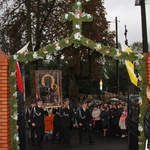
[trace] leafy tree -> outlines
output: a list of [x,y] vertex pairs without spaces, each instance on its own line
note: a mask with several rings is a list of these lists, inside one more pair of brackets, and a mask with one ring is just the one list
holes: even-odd
[[134,42],[131,46],[131,48],[134,52],[141,53],[143,52],[142,43],[140,42]]
[[[143,53],[143,47],[141,42],[135,42],[131,45],[131,49],[135,52],[139,53]],[[150,48],[150,45],[148,43],[148,48]]]
[[[11,1],[5,0],[7,1],[2,0],[0,4],[1,8],[5,9],[2,16],[1,31],[2,35],[0,41],[1,48],[6,52],[9,48],[9,53],[13,54],[29,41],[30,43],[29,50],[33,51],[37,51],[41,47],[43,47],[49,43],[52,43],[66,37],[72,33],[72,22],[66,22],[62,19],[62,15],[69,11],[73,11],[72,8],[74,4],[75,0],[71,1],[48,0],[39,1],[41,0],[33,1],[35,0],[15,0],[10,2],[10,5],[6,5]],[[69,96],[71,96],[72,91],[76,91],[76,95],[79,90],[78,84],[78,80],[88,79],[92,82],[99,80],[103,72],[102,68],[104,65],[105,58],[98,53],[94,52],[87,48],[82,46],[77,49],[73,47],[66,48],[60,52],[53,54],[53,59],[59,63],[60,63],[60,58],[64,57],[65,62],[63,66],[59,67],[63,72],[63,76],[69,79],[68,86],[67,91],[68,89]],[[114,46],[114,32],[109,31],[109,25],[105,17],[106,13],[105,9],[103,5],[103,0],[92,2],[94,1],[88,1],[82,0],[83,6],[83,11],[87,13],[92,14],[94,18],[93,22],[87,23],[83,23],[83,34],[88,38],[101,43],[105,45]],[[38,63],[30,63],[30,75],[31,85],[33,85],[33,70],[39,68],[42,62],[38,60]]]

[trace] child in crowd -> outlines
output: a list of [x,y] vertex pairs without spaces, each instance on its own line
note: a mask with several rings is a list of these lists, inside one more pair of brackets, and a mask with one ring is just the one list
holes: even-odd
[[122,112],[121,117],[120,115],[119,125],[121,132],[121,136],[122,138],[126,136],[126,129],[127,131],[126,122],[126,118],[127,116],[125,112]]
[[46,115],[44,119],[45,125],[45,138],[47,142],[48,140],[48,136],[53,134],[54,127],[53,123],[54,119],[54,115],[52,114],[52,110],[51,108],[48,112],[48,114]]

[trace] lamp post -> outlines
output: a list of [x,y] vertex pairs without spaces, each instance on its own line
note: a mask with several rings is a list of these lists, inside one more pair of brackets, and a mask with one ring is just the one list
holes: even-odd
[[[119,97],[119,60],[116,60],[116,66],[117,80],[117,94]],[[117,17],[115,17],[115,21],[116,31],[116,49],[120,48],[119,47],[118,38],[118,22]]]
[[136,0],[135,2],[135,6],[141,6],[141,14],[142,28],[142,41],[143,49],[143,53],[147,53],[148,51],[148,45],[147,36],[147,32],[146,17],[145,4],[145,0]]
[[102,79],[100,79],[100,84],[99,82],[100,86],[101,96],[101,102],[102,100],[102,96],[103,84]]
[[[116,16],[115,18],[115,22],[112,22],[115,23],[115,33],[116,31],[115,39],[116,41],[115,42],[115,46],[117,50],[119,48],[118,35],[118,22],[119,22]],[[116,60],[116,72],[117,76],[116,74],[117,80],[117,95],[119,95],[119,86],[120,88],[119,83],[120,85],[119,80],[119,60]],[[111,21],[108,21],[108,23],[112,23]]]

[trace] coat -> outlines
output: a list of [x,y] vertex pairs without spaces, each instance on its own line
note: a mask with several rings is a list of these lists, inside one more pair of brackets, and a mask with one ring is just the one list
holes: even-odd
[[108,113],[105,109],[103,112],[102,110],[100,114],[101,122],[102,127],[107,127],[109,125],[108,114]]
[[71,107],[67,108],[62,107],[61,109],[60,107],[60,125],[66,127],[70,127],[74,121],[74,116],[73,109]]
[[125,130],[127,129],[126,124],[126,117],[128,116],[121,116],[119,120],[119,125],[120,129]]
[[45,132],[52,132],[54,129],[54,124],[53,123],[54,119],[54,115],[53,114],[50,116],[51,115],[45,116],[44,120],[45,126]]
[[32,109],[32,110],[30,118],[31,119],[31,123],[35,123],[37,125],[35,126],[44,127],[44,109],[42,107],[36,106]]
[[82,124],[86,123],[87,124],[91,124],[92,122],[92,116],[89,110],[90,109],[86,109],[85,112],[82,107],[78,112],[77,116],[77,120],[78,124],[82,123]]
[[144,133],[146,137],[146,138],[150,140],[150,105],[149,105],[146,111],[144,119]]

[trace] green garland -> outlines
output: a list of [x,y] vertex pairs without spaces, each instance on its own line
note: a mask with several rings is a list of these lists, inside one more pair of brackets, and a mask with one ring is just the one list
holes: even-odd
[[15,55],[11,56],[10,57],[10,96],[11,118],[11,148],[12,150],[19,149],[18,146],[19,142],[17,126],[17,96],[16,85],[15,70],[15,66],[16,62],[25,62],[32,61],[40,59],[49,59],[49,55],[55,52],[63,49],[70,46],[74,46],[76,48],[81,47],[79,46],[83,45],[104,55],[113,57],[114,59],[121,60],[138,61],[139,63],[139,68],[140,81],[139,85],[138,85],[141,90],[140,95],[143,101],[141,102],[143,103],[140,108],[140,114],[139,129],[140,133],[139,140],[139,150],[144,150],[145,140],[143,129],[144,121],[143,123],[146,106],[146,94],[145,96],[146,83],[145,78],[146,80],[145,68],[146,70],[145,63],[145,59],[144,55],[132,52],[133,53],[122,52],[122,51],[112,47],[102,45],[101,43],[97,43],[87,38],[82,35],[82,22],[87,22],[92,21],[93,17],[89,14],[82,12],[82,5],[80,1],[81,0],[76,0],[74,7],[74,11],[64,15],[64,19],[68,21],[72,21],[73,23],[73,32],[71,36],[64,39],[56,43],[50,44],[36,52],[31,52],[29,51],[22,54],[16,53]]

